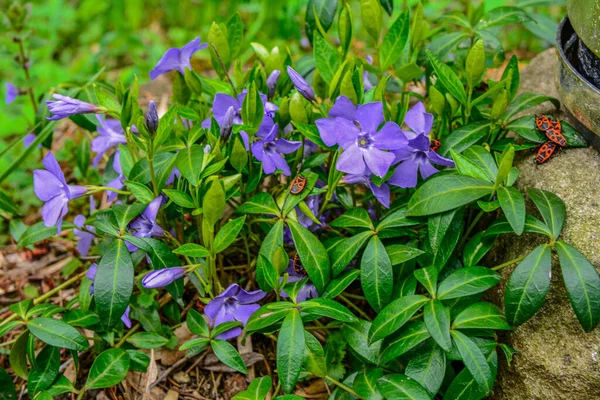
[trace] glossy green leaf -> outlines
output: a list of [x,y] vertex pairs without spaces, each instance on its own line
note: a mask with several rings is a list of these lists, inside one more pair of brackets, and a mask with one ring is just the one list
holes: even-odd
[[362,256],[360,269],[361,273],[360,279],[363,291],[368,302],[375,311],[380,311],[390,301],[393,285],[393,271],[390,259],[382,242],[377,236],[373,236],[370,240]]
[[261,192],[251,198],[240,206],[237,210],[238,213],[251,214],[260,214],[275,215],[279,214],[279,209],[273,198],[270,194],[265,192]]
[[478,232],[467,242],[463,250],[463,265],[466,267],[475,266],[486,255],[496,242],[497,235],[485,235],[485,232]]
[[391,374],[383,377],[378,380],[378,386],[385,398],[389,400],[431,400],[431,398],[424,387],[415,380],[403,374]]
[[231,400],[264,400],[267,396],[272,386],[272,380],[270,376],[267,375],[262,377],[254,379],[250,384],[247,389],[235,395]]
[[471,146],[483,140],[489,132],[490,126],[490,122],[478,121],[458,128],[448,135],[443,141],[439,151],[440,155],[445,156],[449,153],[451,149],[458,153],[462,152]]
[[560,262],[562,274],[570,301],[580,323],[586,332],[590,332],[597,326],[600,321],[600,277],[594,266],[589,262],[587,258],[572,246],[562,241],[558,241],[555,246]]
[[566,208],[564,202],[556,195],[550,192],[534,188],[530,188],[527,192],[540,212],[546,224],[550,229],[554,238],[557,239],[561,233],[564,222],[566,218]]
[[306,12],[306,33],[308,38],[312,41],[313,33],[318,30],[317,23],[317,18],[323,29],[327,32],[333,23],[338,6],[338,0],[310,0],[307,5]]
[[140,372],[146,372],[151,361],[150,357],[146,354],[138,350],[128,349],[127,352],[130,358],[130,370]]
[[409,295],[393,301],[382,310],[373,321],[369,334],[369,341],[372,343],[392,334],[402,327],[425,303],[429,301],[427,297],[420,295]]
[[364,27],[373,40],[378,41],[383,23],[382,18],[382,7],[379,0],[360,0],[361,19]]
[[[552,237],[552,233],[548,227],[541,221],[531,215],[527,214],[525,218],[524,232],[537,233]],[[493,236],[501,234],[510,233],[514,232],[512,227],[509,223],[505,218],[501,218],[488,227],[483,236]]]
[[380,50],[380,66],[381,70],[385,70],[390,66],[394,64],[402,54],[408,40],[410,23],[409,10],[405,9],[398,17],[386,34],[383,39]]
[[288,220],[287,223],[292,235],[293,240],[299,255],[301,261],[311,280],[316,287],[318,292],[322,293],[329,282],[331,275],[331,270],[328,255],[322,243],[311,232],[295,221]]
[[326,298],[332,299],[336,297],[344,291],[349,285],[353,283],[360,274],[360,271],[356,269],[352,269],[344,272],[338,277],[332,280],[327,286],[325,291],[321,297]]
[[187,193],[183,191],[174,189],[163,189],[163,193],[174,203],[180,207],[192,209],[197,208],[191,196]]
[[501,279],[499,274],[495,271],[488,268],[475,266],[460,269],[452,273],[441,282],[438,288],[437,296],[440,300],[444,300],[467,296],[483,292],[496,285]]
[[42,318],[44,317],[34,319],[28,322],[27,326],[31,333],[36,337],[49,345],[78,351],[84,350],[88,348],[88,344],[86,340],[75,328],[60,320],[52,318]]
[[353,236],[345,239],[333,248],[330,255],[331,255],[332,264],[331,266],[333,275],[336,276],[343,272],[367,241],[374,234],[370,231],[365,231]]
[[146,349],[154,349],[159,348],[165,345],[169,342],[169,339],[152,332],[140,332],[134,334],[127,339],[127,343],[128,342],[139,348]]
[[202,258],[210,256],[210,252],[204,247],[198,244],[192,243],[186,243],[173,250],[173,253],[182,255],[190,257],[195,257]]
[[344,324],[341,331],[345,341],[349,345],[351,350],[362,360],[373,364],[377,364],[379,357],[382,341],[377,341],[373,343],[369,343],[368,334],[372,324],[368,321],[362,320],[358,320],[356,323]]
[[506,330],[512,329],[510,325],[507,322],[502,312],[496,305],[486,302],[477,302],[468,307],[459,314],[457,315],[452,324],[452,329],[483,329]]
[[221,252],[231,245],[241,230],[244,224],[246,218],[245,216],[230,221],[222,227],[216,236],[214,240],[214,252],[219,253]]
[[198,338],[192,339],[182,344],[179,348],[180,351],[188,350],[191,349],[196,350],[200,349],[200,351],[207,347],[210,343],[210,339],[203,337]]
[[494,377],[488,364],[486,359],[479,348],[470,338],[458,331],[451,331],[453,341],[458,350],[465,365],[475,380],[482,388],[486,394],[490,393],[492,388]]
[[116,348],[106,350],[96,357],[90,369],[85,387],[88,389],[100,389],[115,386],[125,378],[130,366],[130,359],[128,353],[124,350]]
[[438,271],[436,266],[430,266],[432,267],[423,268],[415,270],[414,273],[415,278],[419,281],[432,296],[436,295],[437,284],[438,278]]
[[315,315],[327,317],[342,322],[356,322],[357,319],[348,308],[340,304],[333,300],[325,298],[315,298],[303,302],[299,304],[300,309],[310,315]]
[[408,204],[408,215],[421,216],[434,214],[454,209],[474,201],[492,192],[492,187],[490,183],[485,181],[464,176],[448,175],[441,175],[428,180],[413,194]]
[[551,264],[551,251],[549,245],[540,245],[525,257],[512,273],[506,287],[504,302],[506,318],[511,325],[515,327],[521,325],[534,315],[542,305],[548,292],[550,284]]
[[479,39],[472,46],[468,54],[466,61],[465,70],[465,74],[468,84],[470,88],[474,88],[481,80],[485,71],[485,61],[486,57],[483,40]]
[[508,109],[506,117],[509,120],[515,117],[516,115],[525,110],[543,103],[549,101],[558,109],[560,109],[560,102],[556,98],[535,93],[523,93],[518,96],[515,99],[511,104]]
[[321,35],[315,32],[313,37],[314,55],[315,63],[320,74],[323,79],[327,84],[331,84],[334,76],[340,65],[340,58],[337,52]]
[[[480,400],[486,398],[487,394],[484,388],[477,383],[470,372],[468,368],[464,368],[453,380],[447,390],[444,396],[443,400]],[[498,364],[498,359],[496,351],[492,351],[487,358],[487,362],[490,368],[492,374],[492,378],[494,381],[497,374]]]
[[354,381],[353,386],[354,391],[362,398],[368,400],[384,400],[377,385],[377,381],[383,376],[383,370],[380,368],[366,368],[366,367],[359,371]]
[[111,329],[121,321],[121,317],[127,308],[133,290],[134,270],[132,259],[130,253],[127,249],[123,240],[116,240],[110,246],[103,256],[98,265],[97,273],[94,282],[94,297],[96,302],[97,312],[103,325],[107,329]]
[[300,373],[305,350],[305,342],[304,329],[300,314],[297,309],[292,309],[287,315],[284,320],[278,337],[277,346],[277,368],[279,377],[283,390],[287,393],[292,392]]
[[203,316],[198,312],[192,308],[188,312],[186,319],[186,323],[189,330],[193,333],[202,336],[209,337],[209,328],[207,323]]
[[318,377],[323,377],[327,375],[327,363],[324,351],[318,339],[317,339],[307,331],[304,331],[305,341],[305,351],[303,361],[304,368],[309,372]]
[[377,228],[378,231],[386,230],[407,226],[412,226],[416,225],[421,222],[417,220],[412,218],[407,217],[407,207],[402,207],[386,216],[378,225]]
[[[43,221],[42,221],[28,227],[19,238],[18,247],[22,248],[36,243],[49,238],[57,234],[57,226],[47,227],[45,226]],[[63,222],[62,227],[63,231],[74,228],[74,224],[67,222]]]
[[418,345],[431,337],[431,336],[424,322],[417,320],[406,324],[403,328],[394,334],[385,338],[381,346],[381,362],[386,363],[406,353]]
[[17,399],[15,387],[11,377],[4,369],[0,368],[0,388],[2,388],[2,392],[0,392],[0,400],[15,400]]
[[228,342],[223,340],[217,339],[213,339],[210,343],[213,351],[219,360],[231,368],[235,370],[244,374],[248,372],[243,360],[236,349]]
[[491,154],[487,149],[482,146],[476,145],[471,146],[463,152],[463,155],[481,167],[488,175],[491,180],[495,182],[498,172],[498,168],[496,162]]
[[433,342],[429,342],[418,350],[408,363],[405,370],[405,374],[409,377],[414,379],[421,384],[432,397],[438,392],[442,384],[445,375],[446,365],[446,353],[438,346]]
[[425,324],[432,337],[444,351],[448,351],[451,349],[450,326],[450,311],[438,300],[430,300],[424,307],[423,316]]
[[41,391],[50,387],[59,374],[60,362],[60,348],[50,345],[43,348],[36,358],[36,363],[38,368],[32,368],[29,375],[27,385],[28,390],[31,395],[34,396]]
[[516,234],[520,236],[523,232],[525,225],[526,211],[524,198],[520,191],[514,187],[511,186],[507,187],[498,187],[497,194],[500,205],[508,221]]
[[440,82],[452,96],[454,96],[462,105],[467,106],[467,95],[460,79],[450,67],[439,60],[434,54],[427,50],[427,56]]
[[331,226],[338,228],[350,228],[348,227],[363,228],[373,230],[374,228],[373,223],[366,209],[361,207],[357,207],[349,210],[331,222]]
[[132,193],[136,199],[142,203],[150,203],[155,197],[151,190],[145,185],[137,182],[131,181],[124,181],[124,182]]
[[394,266],[400,264],[418,257],[425,252],[421,250],[413,247],[399,244],[394,244],[386,247],[386,251],[390,259],[391,264]]
[[27,379],[29,373],[27,363],[27,348],[30,334],[27,330],[21,333],[13,344],[10,351],[9,360],[10,365],[16,375],[21,378],[25,380]]
[[127,226],[131,220],[139,215],[146,209],[147,205],[146,204],[134,203],[136,204],[124,205],[116,204],[111,207],[115,215],[117,222],[118,227],[123,231],[127,230]]

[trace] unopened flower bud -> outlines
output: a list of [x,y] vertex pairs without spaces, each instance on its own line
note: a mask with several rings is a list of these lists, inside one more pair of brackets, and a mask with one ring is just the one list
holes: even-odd
[[230,106],[226,112],[221,125],[220,130],[220,136],[224,139],[222,140],[226,140],[230,137],[232,130],[233,123],[236,113],[236,112],[233,106]]
[[171,268],[166,268],[153,271],[149,273],[143,278],[142,283],[143,286],[148,289],[152,289],[161,288],[166,286],[178,279],[182,277],[186,274],[186,268],[182,267],[175,267]]
[[277,82],[281,72],[280,70],[274,70],[269,76],[267,80],[268,94],[269,99],[273,98],[274,95],[276,90]]
[[310,86],[299,73],[289,66],[288,65],[287,70],[288,74],[294,86],[301,95],[308,100],[312,102],[316,100],[315,94],[313,90]]
[[145,124],[150,134],[154,134],[158,129],[159,119],[156,105],[154,101],[150,100],[147,113],[145,119]]

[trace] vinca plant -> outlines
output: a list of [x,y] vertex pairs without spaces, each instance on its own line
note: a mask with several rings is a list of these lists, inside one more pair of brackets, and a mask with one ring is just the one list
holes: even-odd
[[[22,157],[43,145],[41,163],[32,170],[35,196],[41,201],[40,222],[29,225],[15,219],[10,233],[21,248],[51,239],[74,240],[81,263],[50,293],[9,306],[12,314],[0,323],[0,336],[11,337],[8,368],[0,370],[0,398],[13,399],[19,391],[40,400],[71,393],[82,399],[91,391],[119,385],[129,373],[155,368],[154,352],[159,349],[179,350],[192,360],[212,354],[230,371],[259,376],[234,399],[302,399],[298,391],[305,382],[322,378],[334,399],[483,399],[492,392],[501,356],[510,362],[516,350],[500,342],[497,334],[525,323],[541,308],[550,285],[552,254],[556,253],[573,310],[584,330],[590,331],[600,322],[600,276],[579,250],[559,238],[567,214],[561,198],[541,189],[519,190],[515,155],[545,141],[528,109],[557,99],[518,91],[520,80],[517,57],[512,55],[499,82],[487,78],[486,69],[504,57],[496,34],[507,25],[532,21],[529,12],[517,7],[484,8],[470,5],[433,21],[425,18],[421,3],[393,15],[394,1],[361,0],[358,8],[348,2],[310,0],[306,12],[306,30],[312,51],[305,58],[282,47],[269,48],[245,39],[246,28],[239,13],[213,23],[208,34],[165,52],[148,76],[138,77],[131,86],[107,81],[102,71],[85,83],[57,88],[49,93],[36,93],[33,87],[12,90],[15,96],[31,95],[38,113]],[[528,254],[491,266],[485,258],[500,235],[520,236],[525,233],[544,235],[548,240]],[[50,147],[57,128],[66,120],[82,132],[76,154],[69,160],[58,159]],[[161,78],[174,80],[169,101],[141,98],[140,83]],[[237,349],[251,341],[271,349],[268,371],[249,364]],[[214,73],[195,72],[193,58],[202,52],[209,55]],[[355,52],[352,41],[359,31],[366,32],[371,55]],[[484,293],[507,279],[503,308]],[[60,290],[79,285],[77,294],[59,305],[47,301]],[[566,122],[562,131],[570,148],[587,145]],[[21,13],[12,10],[12,34],[22,39]],[[250,63],[242,63],[237,55],[248,44],[256,54]],[[6,194],[0,194],[3,211],[18,216]],[[75,365],[75,382],[64,375],[64,362]],[[190,333],[182,342],[174,332],[184,326]],[[526,209],[526,197],[536,206]]]

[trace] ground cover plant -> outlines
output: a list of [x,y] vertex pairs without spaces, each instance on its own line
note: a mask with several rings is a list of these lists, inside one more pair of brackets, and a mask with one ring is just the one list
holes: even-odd
[[[32,171],[34,195],[42,202],[40,221],[26,225],[8,195],[0,193],[1,209],[11,217],[10,234],[23,249],[56,237],[76,241],[80,261],[74,263],[65,281],[42,296],[14,303],[0,327],[0,336],[10,337],[8,361],[0,371],[1,398],[16,398],[17,392],[42,400],[70,393],[81,399],[94,390],[119,387],[130,371],[145,372],[155,367],[154,350],[183,350],[187,361],[212,354],[229,369],[246,375],[253,366],[237,350],[248,341],[258,343],[274,355],[268,366],[236,399],[295,399],[304,383],[322,377],[333,399],[482,399],[490,394],[497,375],[499,352],[510,362],[516,350],[498,341],[498,332],[524,324],[541,308],[549,288],[552,254],[556,252],[574,313],[585,331],[591,331],[600,322],[600,278],[592,265],[574,246],[559,239],[567,213],[562,199],[537,188],[526,191],[536,208],[527,213],[524,194],[514,186],[520,175],[513,162],[516,152],[529,150],[548,140],[527,109],[547,101],[559,107],[557,99],[533,93],[518,93],[520,78],[517,56],[512,56],[499,80],[488,79],[485,71],[505,55],[497,35],[507,25],[533,23],[532,4],[491,8],[470,4],[432,22],[425,19],[422,3],[396,10],[392,1],[361,0],[354,8],[348,2],[308,1],[305,27],[312,56],[302,59],[286,48],[245,41],[246,27],[239,12],[212,24],[206,38],[192,37],[158,57],[148,77],[137,77],[131,85],[103,80],[100,72],[83,83],[40,94],[32,86],[10,87],[12,97],[27,96],[38,111],[35,123],[27,133],[22,157],[0,177],[3,181],[27,155],[39,150],[41,164]],[[498,265],[484,266],[483,260],[501,234],[519,236],[526,232],[546,236],[548,241],[531,252]],[[64,119],[82,132],[70,164],[58,161],[52,149],[53,134]],[[140,83],[167,75],[174,81],[168,102],[140,99]],[[28,9],[14,2],[6,16],[17,44],[21,47]],[[506,287],[503,310],[483,297],[485,292],[499,283],[501,269],[514,267]],[[355,54],[352,42],[360,27],[367,35],[373,54]],[[78,294],[59,305],[46,301],[61,289],[78,284]],[[209,55],[213,74],[195,72],[191,59],[203,52]],[[568,147],[587,146],[574,129],[563,121],[562,131]],[[242,63],[238,56],[246,45],[254,50],[252,62]],[[76,381],[68,380],[60,366],[74,364]],[[180,343],[175,331],[185,325],[191,337]],[[28,74],[24,51],[17,60]]]

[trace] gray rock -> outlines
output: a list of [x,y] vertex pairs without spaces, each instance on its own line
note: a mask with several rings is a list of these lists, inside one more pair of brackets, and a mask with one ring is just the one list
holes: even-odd
[[[514,331],[502,336],[500,340],[518,350],[510,367],[501,356],[498,378],[491,398],[497,400],[521,400],[538,399],[551,400],[600,399],[600,335],[598,329],[590,333],[585,333],[578,323],[565,290],[559,266],[555,257],[552,273],[552,283],[545,304],[533,318]],[[600,155],[592,148],[568,148],[554,155],[547,163],[538,166],[533,163],[533,154],[521,153],[515,163],[521,173],[517,186],[525,194],[527,188],[538,188],[553,192],[565,202],[567,210],[567,219],[560,239],[576,247],[600,270]],[[521,92],[531,91],[558,97],[554,82],[554,77],[557,60],[555,49],[551,49],[537,56],[521,73]],[[497,265],[525,254],[548,240],[540,235],[525,234],[521,237],[508,236],[501,238],[486,261],[489,266]],[[506,282],[514,266],[503,269],[503,282],[491,295],[493,301],[502,306]],[[546,103],[533,110],[536,114],[550,112],[562,119],[561,113],[553,112],[552,104]],[[528,212],[539,216],[528,198]]]

